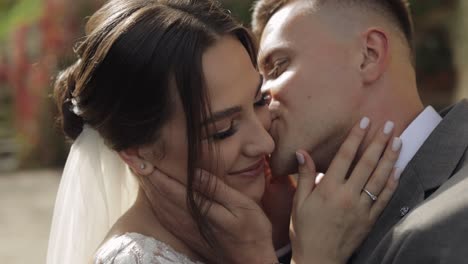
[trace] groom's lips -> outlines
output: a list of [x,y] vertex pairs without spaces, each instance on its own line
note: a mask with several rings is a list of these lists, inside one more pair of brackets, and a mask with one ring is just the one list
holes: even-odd
[[263,158],[261,159],[252,165],[248,167],[241,170],[236,171],[228,173],[228,175],[238,175],[250,177],[254,177],[259,175],[264,172],[264,160]]

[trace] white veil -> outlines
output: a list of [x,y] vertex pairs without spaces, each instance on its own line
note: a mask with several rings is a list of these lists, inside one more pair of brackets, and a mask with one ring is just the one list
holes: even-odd
[[95,252],[109,230],[119,217],[134,203],[137,192],[137,182],[128,167],[120,158],[116,152],[109,149],[98,132],[86,125],[82,132],[72,145],[62,176],[56,200],[49,241],[47,256],[47,264],[81,264],[90,263]]

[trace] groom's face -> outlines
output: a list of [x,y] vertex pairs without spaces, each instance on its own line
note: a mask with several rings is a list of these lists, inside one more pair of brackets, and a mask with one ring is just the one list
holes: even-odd
[[326,23],[324,19],[311,11],[305,11],[303,1],[296,1],[282,8],[272,16],[265,28],[260,42],[259,65],[260,70],[264,77],[264,85],[262,89],[271,91],[273,98],[270,108],[273,114],[272,126],[270,131],[276,143],[276,148],[272,156],[272,169],[277,176],[295,172],[297,168],[294,153],[299,149],[304,149],[310,152],[319,170],[324,172],[352,125],[359,117],[359,106],[363,97],[357,64],[358,59],[357,55],[353,50],[353,40],[344,37],[336,30],[335,25]]

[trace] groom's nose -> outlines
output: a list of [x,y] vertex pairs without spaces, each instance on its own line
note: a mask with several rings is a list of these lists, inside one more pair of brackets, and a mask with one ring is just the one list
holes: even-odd
[[277,101],[273,99],[272,100],[269,106],[269,110],[271,114],[271,119],[274,120],[278,118],[279,118],[279,112],[280,103]]

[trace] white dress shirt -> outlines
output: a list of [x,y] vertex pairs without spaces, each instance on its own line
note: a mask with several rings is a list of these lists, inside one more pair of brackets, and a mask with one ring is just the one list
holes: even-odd
[[394,167],[404,170],[408,164],[415,155],[420,148],[434,130],[440,123],[442,121],[442,117],[435,111],[433,107],[429,106],[414,120],[404,131],[400,137],[402,141],[402,148],[398,159]]

